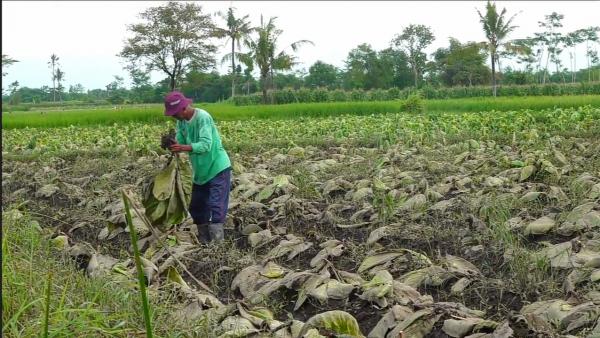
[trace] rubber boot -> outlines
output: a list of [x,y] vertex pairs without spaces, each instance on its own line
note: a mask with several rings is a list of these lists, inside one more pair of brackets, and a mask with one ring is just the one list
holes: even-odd
[[210,236],[210,240],[218,242],[223,240],[224,238],[224,230],[223,223],[212,223],[208,225],[209,234]]
[[198,239],[201,244],[204,244],[209,242],[211,238],[210,236],[209,227],[209,223],[205,223],[203,224],[197,224],[198,235]]

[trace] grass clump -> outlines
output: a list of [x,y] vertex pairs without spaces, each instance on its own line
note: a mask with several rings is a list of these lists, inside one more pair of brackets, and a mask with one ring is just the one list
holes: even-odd
[[[47,332],[47,337],[112,337],[139,336],[145,332],[138,292],[107,278],[89,278],[67,258],[58,253],[47,240],[50,234],[28,215],[15,210],[3,211],[2,220],[2,253],[3,257],[2,272],[2,333],[4,337],[34,337]],[[179,326],[173,319],[175,304],[169,300],[155,301],[151,299],[154,330],[157,336],[175,337],[190,329]]]

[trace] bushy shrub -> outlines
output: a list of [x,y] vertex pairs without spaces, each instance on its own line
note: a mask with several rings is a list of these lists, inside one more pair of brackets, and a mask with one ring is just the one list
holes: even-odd
[[413,94],[412,94],[406,99],[402,105],[402,110],[409,113],[413,113],[420,114],[425,112],[425,103],[421,95],[422,94],[418,92]]
[[337,90],[330,91],[329,94],[329,101],[332,102],[344,102],[349,101],[348,96],[348,92],[344,91],[345,90],[335,89]]
[[318,88],[314,90],[313,91],[313,102],[327,102],[328,100],[328,90],[324,88]]
[[387,91],[382,89],[376,89],[370,91],[368,97],[369,101],[385,101],[389,100],[387,93]]
[[389,100],[393,100],[400,99],[400,89],[396,88],[398,87],[392,87],[394,88],[387,89],[387,96]]
[[292,88],[287,88],[285,89],[272,92],[275,104],[280,104],[295,103],[296,101],[296,97],[295,92]]
[[[303,88],[296,90],[289,88],[270,91],[268,101],[277,104],[323,102],[374,101],[387,101],[399,99],[404,100],[418,91],[412,87],[400,89],[396,88],[384,89],[378,89],[367,91],[360,89],[345,91],[339,89],[331,90],[324,88],[317,88],[313,89]],[[515,96],[520,97],[529,96],[586,95],[600,95],[600,82],[590,83],[560,84],[556,83],[506,86],[498,85],[497,90],[497,96]],[[492,97],[492,89],[490,85],[478,86],[436,87],[429,85],[424,85],[419,91],[422,99],[446,99],[480,97]],[[244,96],[236,96],[233,101],[235,105],[250,105],[262,103],[262,95],[258,93]]]
[[356,89],[351,91],[350,96],[351,101],[365,101],[367,100],[367,96],[364,90]]

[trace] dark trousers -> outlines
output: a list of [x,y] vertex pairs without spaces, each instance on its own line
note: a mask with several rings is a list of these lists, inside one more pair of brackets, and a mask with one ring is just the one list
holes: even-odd
[[195,224],[220,223],[225,223],[228,207],[230,187],[231,172],[231,168],[227,168],[216,175],[213,179],[202,185],[193,184],[191,201],[189,211]]

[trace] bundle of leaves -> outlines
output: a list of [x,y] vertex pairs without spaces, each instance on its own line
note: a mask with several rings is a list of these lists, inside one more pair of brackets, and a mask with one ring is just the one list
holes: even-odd
[[161,136],[161,148],[164,149],[169,149],[171,145],[177,143],[176,140],[175,133],[174,129],[170,129],[168,133]]
[[163,231],[169,229],[172,225],[180,223],[187,217],[187,208],[191,199],[192,183],[192,172],[189,162],[182,155],[174,154],[169,159],[167,164],[164,169],[145,185],[143,193],[143,203],[146,215],[153,225]]

